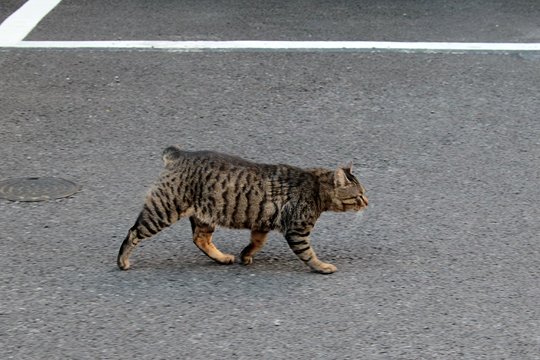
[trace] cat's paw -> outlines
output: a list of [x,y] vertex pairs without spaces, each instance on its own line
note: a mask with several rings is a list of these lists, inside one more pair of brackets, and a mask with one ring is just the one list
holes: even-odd
[[249,265],[253,263],[253,257],[251,256],[242,256],[241,259],[243,265]]
[[128,270],[130,267],[130,261],[128,259],[124,259],[120,258],[117,262],[118,267],[122,270]]
[[331,264],[327,263],[321,263],[314,267],[313,266],[312,270],[318,273],[325,274],[329,274],[334,273],[337,269],[337,267]]
[[233,264],[235,261],[235,256],[233,255],[227,254],[223,254],[223,255],[218,261],[220,264],[227,265]]

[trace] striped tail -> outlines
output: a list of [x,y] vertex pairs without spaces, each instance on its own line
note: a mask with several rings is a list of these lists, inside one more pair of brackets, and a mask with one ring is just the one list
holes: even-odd
[[166,166],[180,157],[180,153],[181,149],[177,146],[172,145],[174,146],[170,146],[165,149],[164,150],[162,154],[162,159],[165,165]]

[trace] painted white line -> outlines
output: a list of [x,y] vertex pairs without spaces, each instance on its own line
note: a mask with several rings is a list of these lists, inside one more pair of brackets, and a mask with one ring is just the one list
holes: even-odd
[[420,52],[428,53],[433,52],[517,52],[540,51],[540,43],[470,43],[448,42],[381,42],[359,41],[34,41],[0,42],[0,47],[51,49],[154,49],[188,51],[257,51],[272,50],[276,51],[285,50],[304,50],[315,51],[319,50],[342,51],[381,51]]
[[449,42],[383,42],[361,41],[24,41],[24,39],[41,20],[62,1],[60,0],[29,0],[0,25],[0,48],[68,49],[156,49],[176,51],[306,51],[384,51],[426,53],[447,52],[463,53],[468,52],[540,52],[540,43],[471,43]]
[[56,6],[62,1],[60,0],[28,0],[27,2],[0,24],[0,44],[6,43],[11,44],[22,41],[41,20]]

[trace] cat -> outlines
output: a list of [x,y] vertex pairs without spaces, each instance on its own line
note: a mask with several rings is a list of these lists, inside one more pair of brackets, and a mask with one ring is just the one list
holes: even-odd
[[264,246],[269,231],[276,230],[281,232],[294,253],[315,272],[329,274],[337,271],[334,265],[320,261],[311,246],[309,236],[317,220],[323,211],[359,211],[369,206],[364,187],[352,173],[352,165],[330,170],[321,168],[303,169],[283,164],[275,165],[255,163],[238,157],[211,151],[185,151],[175,146],[170,146],[163,151],[164,170],[159,179],[149,191],[143,208],[120,248],[117,262],[119,269],[126,270],[130,267],[129,256],[141,240],[151,237],[183,217],[189,217],[195,245],[209,257],[221,264],[233,264],[235,256],[220,252],[212,242],[212,235],[216,226],[251,230],[251,241],[242,251],[240,257],[244,265],[252,264],[253,256]]

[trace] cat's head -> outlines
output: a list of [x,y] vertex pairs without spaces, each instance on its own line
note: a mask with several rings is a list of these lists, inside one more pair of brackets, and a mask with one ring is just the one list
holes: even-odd
[[330,195],[331,199],[330,198],[329,210],[341,212],[348,211],[359,211],[368,206],[368,199],[365,194],[365,189],[356,177],[352,173],[352,163],[344,167],[339,167],[333,174],[333,188]]

